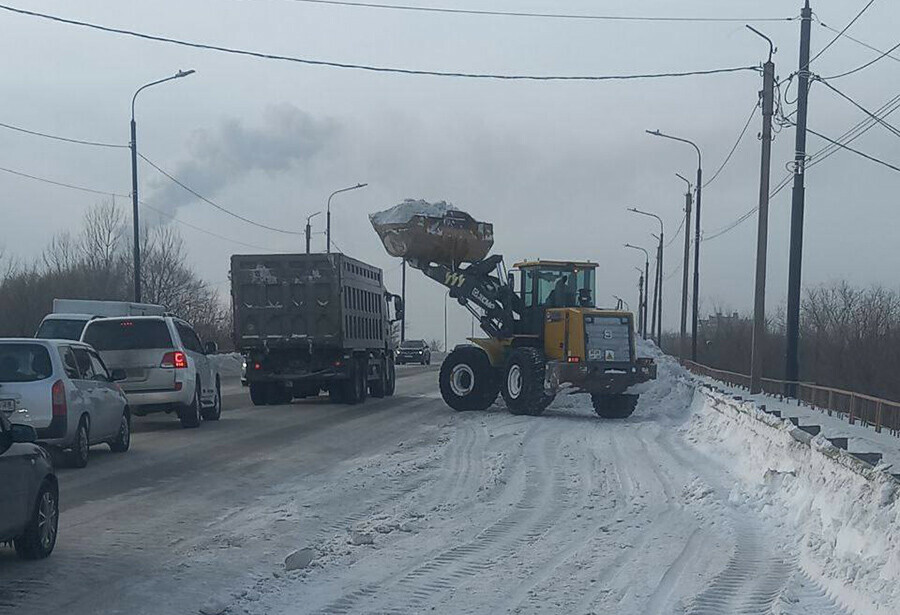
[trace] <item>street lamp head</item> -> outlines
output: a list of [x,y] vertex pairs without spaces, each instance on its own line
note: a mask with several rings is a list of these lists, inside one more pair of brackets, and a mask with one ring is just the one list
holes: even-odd
[[321,214],[322,212],[320,211],[318,211],[314,213],[307,216],[307,224],[309,224],[310,220],[314,217]]
[[662,132],[658,129],[654,131],[650,130],[645,130],[646,133],[655,136],[662,136]]
[[190,69],[186,71],[182,70],[179,70],[177,74],[176,72],[175,78],[180,78],[188,76],[195,73],[196,72],[194,69]]
[[355,188],[362,188],[368,186],[368,184],[366,183],[358,183]]

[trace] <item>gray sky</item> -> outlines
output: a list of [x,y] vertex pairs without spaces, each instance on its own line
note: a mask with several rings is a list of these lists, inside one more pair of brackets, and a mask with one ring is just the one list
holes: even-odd
[[[684,187],[674,172],[694,177],[695,157],[690,147],[644,135],[644,129],[659,128],[699,142],[709,178],[737,139],[762,84],[756,73],[627,82],[498,82],[377,74],[242,58],[122,37],[1,13],[0,68],[5,79],[1,122],[77,138],[128,143],[129,100],[136,87],[184,68],[197,69],[196,75],[143,92],[137,106],[140,152],[220,204],[270,226],[301,232],[306,214],[322,209],[331,190],[365,181],[370,187],[335,198],[333,239],[345,252],[385,268],[391,289],[399,291],[399,264],[384,252],[365,215],[408,198],[445,199],[496,226],[496,250],[512,262],[521,258],[588,258],[602,262],[598,285],[601,303],[618,294],[635,304],[638,254],[620,247],[625,241],[651,246],[654,221],[624,212],[631,204],[661,214],[671,236],[680,221]],[[13,5],[122,28],[216,44],[328,60],[422,69],[539,74],[624,74],[756,65],[765,59],[766,45],[738,23],[699,24],[596,22],[413,13],[313,5],[285,0],[204,0],[131,3],[100,1],[23,3]],[[896,285],[899,174],[842,152],[808,172],[804,284],[847,278],[855,282]],[[35,256],[54,233],[73,227],[98,197],[0,174],[0,245],[21,257]],[[0,166],[122,194],[131,192],[128,151],[84,148],[0,130]],[[753,17],[798,15],[801,3],[769,0],[515,1],[473,2],[410,0],[410,4],[467,8],[642,15]],[[717,304],[746,311],[751,307],[756,218],[701,246],[701,290],[705,309]],[[142,198],[186,221],[244,242],[281,251],[301,251],[303,238],[258,229],[228,217],[177,189],[146,165],[141,167]],[[756,205],[759,168],[758,116],[727,169],[704,191],[702,227],[711,234]],[[408,277],[410,337],[443,337],[442,289],[414,270]],[[778,306],[786,294],[790,189],[773,199],[770,221],[769,306]],[[195,268],[226,297],[228,255],[252,250],[181,227]],[[900,63],[887,59],[835,84],[871,110],[898,93]],[[818,83],[811,94],[809,127],[835,138],[865,116]],[[849,33],[883,50],[897,43],[900,4],[879,0]],[[757,25],[775,40],[777,75],[785,77],[797,68],[799,21]],[[813,71],[826,76],[860,65],[878,55],[844,38],[813,64]],[[820,21],[841,29],[865,3],[861,0],[817,0],[812,6]],[[858,149],[900,164],[896,138],[877,126],[853,144]],[[785,129],[775,140],[772,175],[776,185],[793,153],[793,132]],[[666,326],[677,328],[681,273],[665,283]],[[451,345],[469,333],[468,314],[456,305],[450,307]],[[814,23],[813,53],[834,36]],[[681,259],[678,241],[665,253],[667,275]],[[810,152],[825,144],[810,135]]]

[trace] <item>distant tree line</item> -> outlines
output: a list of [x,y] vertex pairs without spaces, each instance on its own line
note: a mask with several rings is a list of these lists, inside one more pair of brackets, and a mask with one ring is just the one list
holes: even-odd
[[[801,330],[800,335],[801,381],[855,391],[894,400],[900,399],[900,293],[880,286],[860,288],[843,281],[806,289],[801,304]],[[706,320],[699,329],[698,344],[698,362],[720,369],[748,374],[750,369],[750,355],[752,335],[752,318],[747,316]],[[784,379],[785,334],[784,309],[780,309],[778,317],[769,318],[764,357],[764,377]],[[670,354],[678,354],[679,344],[678,335],[664,336],[663,346]]]
[[[44,316],[52,310],[52,300],[57,298],[130,301],[133,297],[133,268],[131,235],[122,211],[110,201],[92,206],[86,213],[79,229],[56,234],[38,257],[28,262],[0,252],[0,336],[32,336]],[[200,278],[186,262],[188,253],[181,235],[172,226],[156,226],[144,230],[141,239],[141,257],[142,301],[161,305],[192,324],[204,339],[215,341],[223,348],[231,348],[231,310],[224,305],[217,293]]]

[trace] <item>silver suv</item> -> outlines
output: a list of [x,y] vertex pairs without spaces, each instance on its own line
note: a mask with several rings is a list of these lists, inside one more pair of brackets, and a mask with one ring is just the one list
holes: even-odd
[[156,412],[177,413],[183,427],[198,427],[202,419],[212,421],[219,420],[221,413],[220,378],[215,360],[208,356],[217,353],[216,344],[211,342],[204,346],[193,328],[182,320],[169,316],[137,316],[96,319],[87,324],[81,339],[99,351],[104,361],[112,369],[125,371],[125,378],[119,383],[125,392],[132,414],[140,416]]

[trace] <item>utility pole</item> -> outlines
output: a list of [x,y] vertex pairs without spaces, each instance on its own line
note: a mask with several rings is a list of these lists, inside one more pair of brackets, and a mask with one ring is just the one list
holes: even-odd
[[[656,338],[658,341],[657,324],[658,324],[657,317],[658,311],[657,311],[660,288],[660,273],[661,269],[660,256],[660,245],[657,246],[656,266],[653,299],[651,322],[651,339]],[[653,233],[653,237],[658,238],[658,236]]]
[[402,274],[401,291],[403,307],[403,312],[401,320],[401,327],[400,338],[401,342],[405,341],[406,319],[407,306],[406,301],[406,261],[404,257],[402,264]]
[[684,255],[682,283],[682,302],[681,306],[679,355],[682,359],[686,359],[688,354],[687,349],[687,319],[689,284],[690,242],[690,229],[692,202],[692,186],[689,180],[678,174],[675,175],[687,183],[687,190],[685,194],[685,216],[684,227],[685,231],[684,244]]
[[661,338],[663,326],[663,299],[664,291],[663,287],[664,255],[664,233],[661,222],[661,230],[659,238],[659,272],[658,270],[659,284],[658,316],[657,345],[661,350]]
[[640,268],[636,268],[639,273],[639,281],[638,285],[639,291],[638,314],[638,333],[643,335],[644,329],[644,276],[643,272]]
[[774,49],[772,41],[750,26],[746,26],[750,29],[767,40],[770,46],[769,59],[764,65],[762,100],[763,125],[761,135],[762,145],[759,196],[757,253],[755,282],[754,319],[751,352],[751,376],[750,393],[755,394],[762,392],[763,351],[766,333],[765,310],[768,216],[770,185],[770,170],[772,131],[772,118],[774,111],[774,92],[775,66],[772,60]]
[[306,250],[306,254],[310,254],[311,246],[311,219],[317,215],[321,214],[321,212],[316,212],[306,217],[307,218],[305,230]]
[[798,95],[795,143],[795,156],[792,201],[790,244],[786,339],[786,358],[785,365],[786,395],[796,395],[796,383],[799,379],[799,331],[803,232],[805,189],[804,185],[805,173],[810,50],[812,11],[809,4],[809,0],[805,0],[805,5],[801,13],[801,32],[798,80]]

